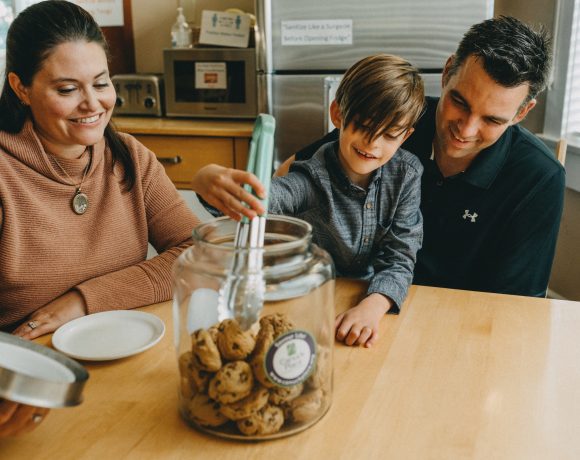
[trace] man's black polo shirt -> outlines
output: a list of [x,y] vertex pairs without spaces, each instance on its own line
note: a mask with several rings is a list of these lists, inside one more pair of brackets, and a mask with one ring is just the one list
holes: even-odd
[[[413,283],[444,287],[535,296],[544,296],[549,279],[563,206],[565,179],[564,169],[545,145],[527,130],[517,125],[509,127],[496,143],[481,152],[465,172],[452,177],[444,178],[431,156],[435,127],[435,114],[438,98],[427,98],[427,109],[403,147],[418,156],[423,165],[421,210],[424,218],[424,237],[422,249],[418,252]],[[320,144],[338,138],[337,130],[297,153],[296,159],[310,158]]]

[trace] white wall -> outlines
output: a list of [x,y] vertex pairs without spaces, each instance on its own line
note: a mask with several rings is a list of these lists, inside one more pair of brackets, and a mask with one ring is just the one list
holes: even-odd
[[205,9],[222,10],[233,7],[239,8],[244,11],[253,12],[254,0],[133,0],[131,5],[135,51],[136,69],[137,73],[163,73],[163,49],[171,46],[170,30],[177,17],[177,7],[181,5],[184,9],[184,13],[189,23],[199,27],[201,10]]

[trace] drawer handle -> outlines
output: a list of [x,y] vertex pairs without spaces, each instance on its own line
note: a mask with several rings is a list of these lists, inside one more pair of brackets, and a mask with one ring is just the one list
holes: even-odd
[[166,165],[174,165],[178,164],[182,162],[182,157],[179,155],[177,155],[173,157],[158,157],[158,161]]

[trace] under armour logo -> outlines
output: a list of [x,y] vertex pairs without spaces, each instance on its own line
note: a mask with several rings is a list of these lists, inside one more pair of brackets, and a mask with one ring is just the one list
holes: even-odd
[[478,217],[478,214],[474,212],[475,213],[470,214],[468,209],[466,209],[462,217],[463,217],[464,220],[470,219],[471,222],[476,222],[476,218]]

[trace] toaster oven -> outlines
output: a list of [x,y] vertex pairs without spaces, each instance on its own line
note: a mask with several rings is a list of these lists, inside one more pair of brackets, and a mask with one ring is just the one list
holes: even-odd
[[228,48],[192,48],[188,49],[164,49],[164,56],[166,111],[167,116],[186,117],[252,118],[258,116],[256,54],[255,48],[240,49]]
[[111,77],[117,94],[115,115],[138,115],[155,116],[159,117],[163,116],[163,79],[161,75],[145,74],[121,74]]

